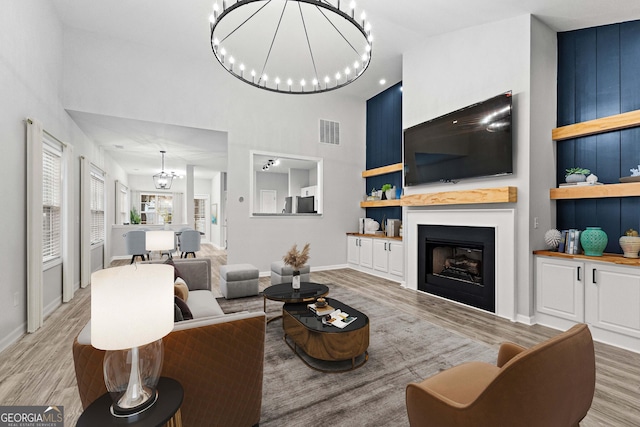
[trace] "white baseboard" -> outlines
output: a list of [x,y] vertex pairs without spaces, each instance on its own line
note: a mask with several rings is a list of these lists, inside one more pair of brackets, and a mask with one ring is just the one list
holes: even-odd
[[526,316],[518,314],[516,316],[515,322],[520,323],[522,323],[531,326],[535,324],[536,324],[535,317],[536,316]]
[[26,334],[27,330],[27,326],[26,322],[19,326],[2,339],[0,341],[0,353],[2,352],[10,346],[18,341],[22,336]]
[[56,309],[62,305],[62,298],[63,297],[59,296],[46,306],[43,309],[43,318],[47,319],[46,318],[53,313]]

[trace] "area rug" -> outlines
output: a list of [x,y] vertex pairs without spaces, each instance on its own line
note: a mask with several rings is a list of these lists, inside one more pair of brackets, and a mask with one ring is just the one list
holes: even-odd
[[[453,333],[426,321],[395,310],[382,301],[378,301],[341,286],[329,284],[331,296],[368,315],[370,322],[369,360],[361,367],[353,371],[342,373],[323,373],[310,369],[291,350],[284,341],[281,321],[275,320],[267,325],[261,427],[327,425],[334,427],[389,426],[409,426],[405,404],[405,388],[408,383],[422,380],[440,371],[467,361],[485,361],[494,364],[498,350]],[[241,311],[260,311],[264,308],[262,296],[231,300],[217,299],[225,313]],[[267,314],[269,318],[281,313],[282,303],[267,301]]]

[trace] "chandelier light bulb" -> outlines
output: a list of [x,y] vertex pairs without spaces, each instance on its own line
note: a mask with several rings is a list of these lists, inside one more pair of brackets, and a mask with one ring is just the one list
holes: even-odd
[[336,82],[337,84],[341,78],[341,74],[339,72],[338,73],[337,72],[335,76]]
[[368,59],[368,55],[366,53],[362,55],[362,58],[363,68],[366,63],[367,63]]
[[372,27],[370,22],[367,22],[365,26],[365,31],[370,32]]
[[217,47],[219,45],[219,41],[218,38],[214,38],[213,41],[214,47]]
[[224,47],[220,49],[221,61],[222,64],[226,63],[225,62],[226,49]]
[[371,51],[371,46],[367,44],[365,47],[365,50],[367,53]]
[[367,39],[369,43],[372,43],[373,41],[373,35],[369,34],[368,38]]
[[219,6],[218,3],[214,3],[213,8],[214,21],[217,20],[219,10]]
[[344,72],[346,76],[350,75],[351,71],[349,67],[346,67]]
[[312,86],[313,84],[314,88],[318,86],[318,81],[315,77],[312,81]]
[[209,19],[209,20],[211,24],[215,23],[216,17],[215,18],[214,14],[210,14]]
[[239,67],[240,69],[240,73],[241,77],[243,77],[245,68],[245,66],[242,62]]
[[233,67],[235,62],[235,58],[234,60],[233,56],[230,56],[229,60],[230,66],[230,71],[233,71]]
[[366,23],[366,13],[363,11],[360,16],[360,18],[362,22],[362,26],[364,27]]
[[276,90],[280,89],[279,88],[280,81],[279,77],[276,77],[274,81],[275,81],[276,86]]

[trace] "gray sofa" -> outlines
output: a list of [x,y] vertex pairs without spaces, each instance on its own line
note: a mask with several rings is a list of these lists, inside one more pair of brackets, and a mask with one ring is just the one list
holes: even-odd
[[[174,259],[173,261],[179,275],[186,283],[189,289],[189,295],[186,302],[195,319],[206,317],[215,316],[224,314],[211,291],[211,261],[207,258],[190,258],[188,259]],[[162,261],[152,261],[152,263],[162,263]]]

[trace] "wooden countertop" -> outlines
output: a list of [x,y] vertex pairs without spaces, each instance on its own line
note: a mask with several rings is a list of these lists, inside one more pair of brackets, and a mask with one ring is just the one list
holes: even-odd
[[640,258],[626,258],[621,254],[604,253],[602,257],[588,256],[581,254],[569,254],[546,250],[537,250],[532,253],[536,255],[553,257],[571,259],[579,259],[589,261],[610,263],[636,267],[640,267]]
[[401,237],[388,237],[385,235],[364,234],[352,232],[350,233],[346,233],[348,237],[349,236],[355,236],[367,238],[375,238],[386,239],[402,241],[404,239]]

